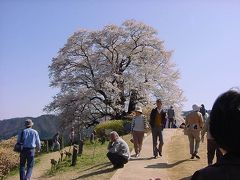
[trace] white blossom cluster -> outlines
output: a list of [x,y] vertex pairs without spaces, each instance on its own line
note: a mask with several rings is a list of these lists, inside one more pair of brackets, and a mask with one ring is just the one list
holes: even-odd
[[114,117],[117,114],[121,114],[124,110],[126,104],[129,100],[131,92],[134,88],[138,93],[138,102],[143,105],[151,103],[155,98],[161,98],[165,106],[173,105],[179,113],[181,110],[181,104],[184,99],[182,90],[178,87],[177,82],[180,74],[175,65],[170,58],[172,53],[164,49],[163,43],[157,35],[157,31],[145,24],[132,20],[127,20],[121,26],[113,25],[107,25],[102,30],[90,31],[82,29],[74,33],[52,61],[50,67],[50,72],[51,86],[60,88],[60,92],[55,96],[53,102],[45,108],[49,111],[57,111],[65,122],[80,122],[84,124],[95,122],[106,116]]

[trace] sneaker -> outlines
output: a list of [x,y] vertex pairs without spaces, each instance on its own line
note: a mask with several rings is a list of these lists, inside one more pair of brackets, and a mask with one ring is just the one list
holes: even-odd
[[154,159],[157,159],[158,156],[156,155],[155,154]]
[[195,156],[193,154],[190,159],[194,159]]
[[141,153],[136,154],[136,158],[137,158],[141,155],[140,154]]

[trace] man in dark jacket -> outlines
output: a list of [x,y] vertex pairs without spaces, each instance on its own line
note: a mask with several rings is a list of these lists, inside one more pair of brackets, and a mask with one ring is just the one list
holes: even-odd
[[[166,111],[165,113],[162,109],[162,103],[160,99],[159,98],[156,102],[157,106],[156,108],[152,109],[150,116],[150,124],[152,132],[153,148],[153,154],[154,158],[157,158],[159,153],[160,156],[162,156],[162,148],[164,143],[163,141],[163,137],[162,133],[164,126],[165,128],[166,122]],[[157,139],[159,139],[159,146],[157,140]]]
[[240,92],[236,91],[230,90],[218,97],[213,106],[210,116],[211,119],[210,124],[210,130],[211,134],[215,140],[221,151],[223,155],[220,160],[216,163],[198,171],[196,171],[192,177],[192,180],[239,180],[240,178],[240,133],[239,129],[240,125]]

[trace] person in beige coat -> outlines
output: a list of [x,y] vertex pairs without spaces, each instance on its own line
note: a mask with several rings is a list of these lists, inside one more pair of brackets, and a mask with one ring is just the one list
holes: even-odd
[[204,124],[203,122],[203,118],[201,113],[199,112],[200,108],[195,104],[192,106],[193,110],[190,114],[187,115],[186,120],[187,135],[188,135],[190,149],[191,159],[194,159],[195,157],[198,159],[200,159],[201,158],[197,155],[199,147],[200,141],[200,132],[202,129]]

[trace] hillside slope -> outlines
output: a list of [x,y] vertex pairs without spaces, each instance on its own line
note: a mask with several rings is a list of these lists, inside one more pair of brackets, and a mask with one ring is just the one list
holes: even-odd
[[24,128],[24,121],[29,118],[33,120],[34,124],[33,128],[37,130],[39,133],[41,139],[47,139],[52,137],[58,130],[59,126],[59,122],[57,116],[53,115],[43,115],[36,118],[29,117],[17,118],[8,119],[0,121],[0,140],[3,139],[7,139],[13,136],[17,135],[18,131]]

